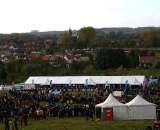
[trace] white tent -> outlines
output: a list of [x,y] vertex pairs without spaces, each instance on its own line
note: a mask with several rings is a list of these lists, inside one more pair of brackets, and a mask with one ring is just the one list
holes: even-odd
[[139,119],[155,119],[156,117],[156,105],[147,101],[144,99],[139,95],[138,94],[135,98],[128,103],[125,104],[127,105],[129,109],[128,113],[129,111],[128,115],[129,114],[128,116],[130,120]]
[[113,119],[116,120],[127,120],[128,118],[128,113],[127,115],[128,111],[128,107],[124,104],[120,103],[112,94],[110,94],[107,99],[103,102],[99,104],[98,104],[95,106],[101,108],[101,112],[103,113],[103,109],[106,108],[112,108],[113,110]]
[[143,84],[145,77],[146,76],[32,76],[30,77],[26,80],[25,84],[32,84],[49,85],[51,80],[52,82],[52,84],[70,84],[72,81],[72,84],[85,84],[86,80],[88,81],[88,85],[104,84],[105,86],[106,82],[109,84],[125,84],[126,81],[128,81],[128,84],[133,85],[139,85]]

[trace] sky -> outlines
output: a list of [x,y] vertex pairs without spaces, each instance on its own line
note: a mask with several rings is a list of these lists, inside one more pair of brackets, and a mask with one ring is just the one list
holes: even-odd
[[57,30],[68,30],[69,28],[74,29],[79,29],[83,27],[91,26],[96,28],[109,27],[137,27],[152,26],[156,26],[160,27],[160,0],[0,0],[0,33],[28,32],[32,30],[46,31]]

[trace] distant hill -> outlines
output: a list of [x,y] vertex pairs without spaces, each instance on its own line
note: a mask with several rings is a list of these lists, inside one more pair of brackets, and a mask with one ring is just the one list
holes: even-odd
[[114,33],[120,32],[128,34],[129,33],[137,33],[142,32],[146,30],[153,29],[160,29],[160,27],[144,27],[132,28],[124,27],[121,27],[117,28],[100,28],[96,29],[97,32],[101,32],[105,33],[116,32]]
[[47,31],[45,32],[33,32],[29,33],[31,34],[42,37],[45,36],[59,35],[65,31]]
[[[97,34],[101,35],[106,34],[113,32],[118,33],[116,32],[121,32],[125,34],[129,34],[142,32],[146,30],[153,29],[160,29],[160,27],[140,27],[136,28],[122,27],[114,27],[112,28],[95,28],[95,29],[97,33]],[[57,36],[59,35],[65,31],[69,31],[68,30],[60,31],[52,31],[40,32],[36,30],[36,31],[31,32],[27,33],[15,33],[16,34],[20,34],[20,36],[24,34],[29,34],[29,35],[31,34],[32,36],[43,37],[49,37],[55,35],[53,36]],[[8,35],[14,35],[14,32],[13,34],[0,34],[0,38],[5,36]],[[77,31],[79,30],[75,30],[73,31]]]
[[[146,30],[153,29],[160,29],[160,27],[141,27],[135,28],[121,27],[115,28],[117,27],[113,28],[115,27],[111,28],[95,28],[97,33],[103,35],[103,34],[107,34],[111,32],[116,32],[114,33],[121,32],[127,34],[137,33],[142,32]],[[31,34],[33,34],[37,36],[43,36],[41,37],[45,36],[58,35],[59,35],[65,31],[48,31],[46,32],[31,32]],[[77,31],[79,30],[75,30],[73,31]]]

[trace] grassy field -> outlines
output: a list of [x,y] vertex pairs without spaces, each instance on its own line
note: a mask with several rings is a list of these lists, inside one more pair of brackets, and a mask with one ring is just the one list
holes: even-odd
[[[144,130],[145,127],[153,124],[151,120],[132,121],[114,121],[107,123],[107,122],[86,120],[83,118],[65,118],[63,119],[51,118],[47,120],[38,120],[40,121],[31,120],[29,121],[29,125],[26,127],[21,128],[20,130]],[[0,130],[4,130],[4,125],[2,124],[0,124]]]

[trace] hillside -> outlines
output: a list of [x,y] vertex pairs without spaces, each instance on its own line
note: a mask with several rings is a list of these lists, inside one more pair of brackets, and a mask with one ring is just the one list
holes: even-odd
[[[142,32],[146,30],[153,29],[160,29],[160,27],[140,27],[136,28],[122,27],[113,27],[111,28],[95,28],[97,33],[105,34],[113,32],[121,32],[126,34],[131,33],[137,33]],[[51,36],[56,35],[56,36],[59,35],[65,31],[67,31],[65,30],[63,31],[48,31],[44,32],[34,31],[36,32],[23,33],[24,34],[29,34],[41,37]],[[3,37],[5,36],[3,35],[14,35],[12,34],[0,34],[0,38]],[[75,30],[73,31],[77,31],[79,30]],[[21,33],[17,33],[17,34],[21,34]]]
[[122,27],[116,28],[112,27],[114,28],[99,28],[95,30],[100,31],[101,31],[105,33],[116,32],[118,32],[127,33],[125,34],[130,33],[137,33],[142,32],[146,30],[155,29],[160,29],[160,27],[142,27],[134,28]]

